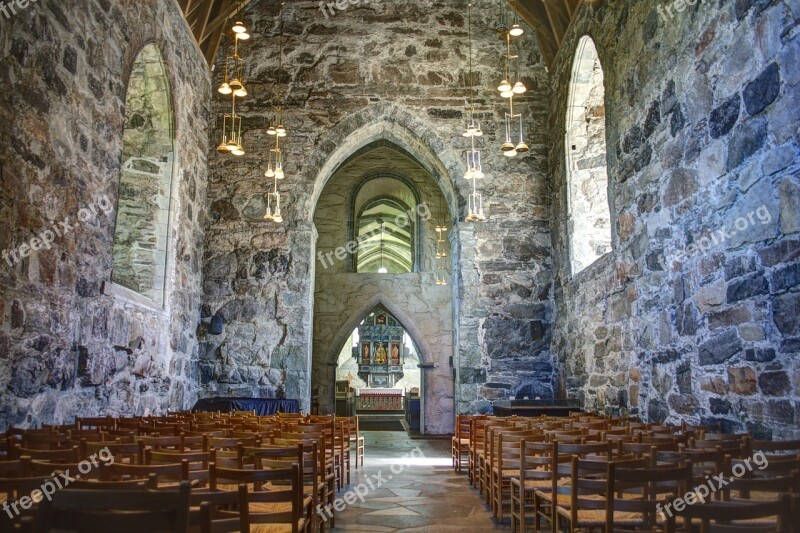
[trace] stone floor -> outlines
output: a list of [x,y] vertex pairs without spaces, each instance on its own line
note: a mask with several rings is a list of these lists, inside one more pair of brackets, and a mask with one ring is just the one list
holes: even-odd
[[490,511],[469,484],[465,474],[456,475],[451,466],[449,439],[411,439],[406,432],[373,431],[365,432],[366,456],[364,468],[354,469],[350,486],[338,494],[346,508],[336,514],[336,526],[331,532],[459,532],[508,531],[510,527],[495,525]]

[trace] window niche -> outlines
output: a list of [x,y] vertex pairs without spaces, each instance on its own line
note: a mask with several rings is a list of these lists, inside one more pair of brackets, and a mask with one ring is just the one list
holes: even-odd
[[604,75],[595,44],[590,37],[584,36],[578,44],[573,65],[566,120],[566,161],[567,165],[568,235],[571,271],[572,275],[578,274],[611,249],[611,224],[608,191]]
[[167,273],[167,255],[173,167],[175,159],[174,134],[174,120],[169,80],[160,50],[154,43],[143,48],[135,61],[127,88],[119,196],[113,248],[112,282],[147,298],[159,307],[163,306]]

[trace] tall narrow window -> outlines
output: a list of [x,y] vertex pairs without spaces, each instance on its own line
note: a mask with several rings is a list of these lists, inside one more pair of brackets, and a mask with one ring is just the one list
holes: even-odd
[[590,37],[584,36],[579,42],[574,60],[569,95],[566,125],[567,182],[568,208],[568,234],[572,275],[578,273],[593,263],[600,257],[611,250],[611,228],[607,173],[604,75],[594,42]]
[[378,198],[367,203],[359,214],[356,225],[358,247],[356,263],[356,271],[360,273],[407,273],[413,271],[413,232],[415,220],[407,214],[411,211],[408,207],[395,200],[387,198]]
[[135,62],[127,89],[119,198],[114,239],[112,281],[145,296],[159,305],[163,305],[166,275],[169,216],[174,158],[173,115],[169,82],[161,54],[157,46],[151,43],[142,49]]

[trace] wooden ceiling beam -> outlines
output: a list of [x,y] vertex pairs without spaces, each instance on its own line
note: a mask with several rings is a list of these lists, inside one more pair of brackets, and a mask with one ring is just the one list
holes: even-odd
[[237,12],[240,6],[236,2],[230,1],[227,2],[223,1],[219,12],[215,18],[208,24],[199,41],[202,42],[204,41],[224,25],[225,21]]
[[543,6],[559,48],[563,42],[566,32],[570,22],[571,18],[562,0],[541,0]]
[[[213,65],[217,51],[218,51],[224,31],[223,23],[227,18],[226,16],[213,32],[204,39],[198,39],[198,41],[205,54],[206,60],[209,66]],[[220,14],[227,11],[233,6],[235,11],[235,0],[221,0],[220,7]]]
[[510,4],[512,8],[524,22],[528,24],[535,31],[543,57],[548,68],[552,67],[557,52],[559,48],[559,43],[548,20],[547,16],[542,7],[539,0],[535,0],[524,2],[520,0],[511,0]]

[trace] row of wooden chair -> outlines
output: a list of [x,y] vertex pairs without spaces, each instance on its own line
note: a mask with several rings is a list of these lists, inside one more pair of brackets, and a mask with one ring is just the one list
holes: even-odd
[[[190,521],[196,525],[203,521],[211,530],[236,531],[247,523],[280,523],[290,531],[321,531],[327,526],[334,527],[333,502],[336,491],[350,482],[350,451],[355,451],[356,467],[363,466],[364,451],[363,436],[358,433],[356,418],[291,416],[257,417],[251,413],[195,413],[133,419],[85,418],[66,426],[48,426],[37,429],[10,428],[4,441],[5,457],[0,457],[0,490],[6,494],[7,501],[14,502],[48,479],[53,472],[81,472],[83,478],[70,484],[69,491],[155,491],[174,490],[185,482],[190,484],[190,500],[194,503]],[[60,512],[57,505],[72,506],[70,497],[37,506],[32,518],[45,525]],[[86,459],[94,454],[96,464],[98,453],[102,461],[83,476]],[[329,511],[330,523],[319,519],[324,515],[314,511],[323,506]],[[113,458],[112,464],[102,462],[104,456]],[[12,524],[0,522],[0,532]],[[78,515],[81,506],[68,512]],[[85,510],[96,511],[90,504]]]
[[[458,416],[451,447],[453,466],[457,473],[467,467],[470,483],[477,489],[499,521],[510,518],[512,529],[540,531],[544,522],[555,531],[583,531],[612,523],[615,529],[691,527],[656,515],[656,504],[666,505],[670,494],[681,495],[720,472],[731,476],[735,469],[751,472],[744,463],[753,460],[754,453],[784,474],[767,481],[760,479],[749,484],[737,480],[735,498],[726,490],[715,491],[709,500],[751,505],[750,493],[769,494],[773,503],[782,499],[781,493],[798,493],[796,470],[800,470],[800,442],[775,443],[752,440],[748,434],[726,435],[718,432],[718,427],[684,425],[673,428],[626,419],[608,419],[578,414],[565,419],[473,416]],[[793,518],[791,514],[766,526],[775,528]],[[759,475],[774,471],[764,466]],[[752,508],[753,514],[764,510]]]

